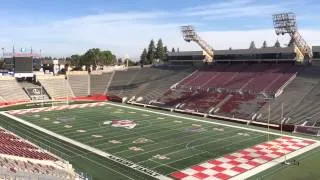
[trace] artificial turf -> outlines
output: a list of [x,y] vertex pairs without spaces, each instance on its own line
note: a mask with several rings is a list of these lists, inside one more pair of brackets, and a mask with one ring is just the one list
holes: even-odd
[[[196,122],[182,116],[178,117],[167,116],[163,114],[143,111],[138,108],[133,109],[128,106],[116,106],[111,104],[99,107],[32,113],[17,116],[25,120],[67,137],[112,154],[132,161],[147,168],[158,172],[164,175],[169,175],[174,171],[183,169],[202,162],[222,156],[226,154],[258,144],[267,140],[267,134],[236,128],[203,122]],[[125,167],[95,154],[43,133],[37,130],[28,127],[1,115],[0,121],[0,125],[60,156],[72,163],[74,167],[82,171],[86,172],[95,179],[153,179],[137,171]],[[314,177],[313,179],[319,178],[316,172],[298,174],[299,169],[295,167],[284,168],[279,165],[250,178],[254,179],[285,179],[300,179]],[[113,127],[109,124],[104,124],[104,122],[114,120],[133,120],[137,125],[132,129],[127,129],[120,127]],[[144,138],[151,141],[141,144],[134,143],[140,138]],[[162,155],[169,159],[159,159],[153,156],[157,155]],[[134,151],[129,149],[133,147],[141,148],[141,151]],[[121,144],[113,144],[110,140],[118,140]],[[269,138],[274,139],[280,136],[276,135],[270,135]],[[60,122],[60,119],[67,119],[69,122]],[[308,156],[309,152],[298,157]],[[245,133],[250,136],[244,136],[240,133]],[[86,132],[78,132],[78,130],[83,130]],[[95,137],[92,135],[97,135],[102,137]],[[309,168],[308,166],[299,170]],[[312,161],[316,163],[320,161]],[[297,172],[297,176],[293,175]],[[288,173],[292,175],[285,175]]]
[[[177,170],[183,169],[210,159],[216,158],[235,151],[249,147],[267,140],[265,134],[240,129],[201,122],[196,122],[184,119],[165,116],[153,113],[107,105],[108,106],[68,110],[55,111],[32,113],[18,116],[21,118],[52,131],[67,137],[112,154],[126,159],[167,176]],[[113,127],[109,124],[105,125],[104,122],[114,120],[132,120],[137,124],[135,128],[131,129],[127,129],[119,127]],[[151,141],[141,144],[133,143],[140,138],[144,138]],[[60,118],[71,119],[69,122],[61,122],[58,124]],[[161,155],[167,157],[167,159],[159,159],[153,156],[157,155]],[[141,151],[134,151],[129,149],[133,147],[141,148]],[[120,144],[112,144],[112,140],[120,141]],[[270,140],[279,136],[274,135],[270,135]],[[250,136],[244,136],[240,133],[245,133]],[[86,132],[78,132],[78,130],[83,130]],[[102,136],[96,138],[95,135]],[[69,128],[64,127],[68,124]]]

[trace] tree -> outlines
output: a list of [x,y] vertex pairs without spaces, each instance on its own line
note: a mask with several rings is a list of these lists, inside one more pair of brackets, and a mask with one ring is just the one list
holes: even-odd
[[164,52],[165,54],[168,53],[168,49],[167,46],[164,46]]
[[171,52],[175,52],[175,48],[172,48]]
[[279,40],[277,40],[274,46],[276,48],[280,48],[281,46]]
[[76,66],[77,67],[81,66],[81,56],[76,54],[75,55],[71,55],[70,59],[71,63],[72,66]]
[[263,48],[267,48],[267,43],[268,42],[264,41],[262,47]]
[[159,39],[157,44],[156,51],[156,58],[162,60],[164,59],[165,53],[162,40],[160,39]]
[[167,46],[164,46],[164,56],[163,61],[167,61],[168,60],[167,55],[168,51]]
[[117,59],[116,55],[113,54],[112,57],[112,63],[113,65],[117,63]]
[[3,69],[4,67],[4,60],[0,59],[0,69]]
[[101,54],[100,49],[96,48],[91,48],[93,49],[90,49],[83,55],[81,63],[84,65],[86,65],[88,68],[90,65],[94,65],[96,67],[98,64],[98,60],[99,60],[101,56],[100,56]]
[[128,62],[128,66],[133,66],[137,65],[137,63],[128,58],[126,58],[125,60],[125,64],[126,66]]
[[147,59],[147,61],[148,59],[147,64],[151,64],[153,61],[155,57],[155,54],[156,50],[155,45],[153,40],[151,40],[148,48]]
[[140,57],[140,62],[141,64],[145,64],[147,62],[148,58],[147,59],[148,54],[146,49],[145,47]]
[[113,63],[114,55],[110,52],[112,51],[108,51],[107,49],[107,51],[103,51],[102,50],[101,55],[97,56],[101,59],[97,62],[99,62],[99,65],[109,65]]
[[251,41],[249,49],[256,49],[255,42],[253,41]]

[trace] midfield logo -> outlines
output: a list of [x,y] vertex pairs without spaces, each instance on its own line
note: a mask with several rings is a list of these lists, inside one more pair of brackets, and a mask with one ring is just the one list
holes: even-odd
[[134,121],[130,120],[113,120],[111,121],[106,121],[102,124],[111,124],[112,127],[122,127],[128,129],[132,129],[137,125]]

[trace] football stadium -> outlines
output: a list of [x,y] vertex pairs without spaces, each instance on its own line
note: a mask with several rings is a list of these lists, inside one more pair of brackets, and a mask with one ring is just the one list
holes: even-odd
[[[298,31],[295,13],[280,13],[272,16],[276,36],[284,35],[291,37],[287,47],[274,46],[257,48],[253,45],[246,49],[238,49],[216,50],[197,33],[194,26],[180,26],[183,40],[200,46],[201,51],[184,51],[166,52],[165,61],[148,65],[128,66],[128,63],[94,70],[86,67],[82,70],[74,69],[62,60],[43,60],[41,55],[35,53],[15,52],[4,54],[5,69],[1,70],[0,83],[0,179],[34,179],[135,180],[168,179],[185,180],[201,180],[282,179],[320,179],[318,168],[320,160],[320,98],[319,94],[320,82],[320,46],[310,46]],[[51,67],[54,73],[44,68]],[[39,65],[42,71],[36,70]]]

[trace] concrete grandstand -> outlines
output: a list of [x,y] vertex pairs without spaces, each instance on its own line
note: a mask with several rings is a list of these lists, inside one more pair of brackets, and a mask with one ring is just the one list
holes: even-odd
[[[244,121],[248,123],[266,124],[269,120],[277,128],[281,122],[289,126],[289,130],[293,130],[293,125],[310,125],[316,127],[320,124],[314,115],[319,112],[311,106],[316,106],[317,98],[316,88],[318,87],[319,67],[302,65],[294,60],[295,54],[294,48],[263,48],[251,50],[217,50],[214,64],[207,65],[203,63],[204,52],[199,51],[168,53],[168,64],[155,67],[144,67],[122,68],[104,72],[71,72],[66,76],[37,75],[37,83],[44,88],[44,93],[47,93],[47,98],[56,99],[82,97],[97,95],[117,96],[121,101],[140,105],[161,108],[204,116],[220,117],[224,119]],[[3,94],[2,102],[19,101],[28,101],[32,100],[23,89],[28,86],[9,78],[3,77],[3,81],[21,95],[11,97]],[[268,108],[269,102],[271,107],[271,115],[268,119]],[[5,93],[8,86],[0,92]],[[281,115],[282,104],[285,105]],[[317,51],[314,56],[317,57]]]

